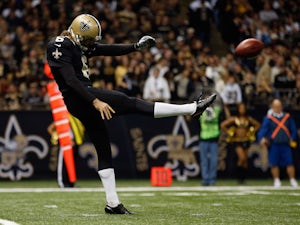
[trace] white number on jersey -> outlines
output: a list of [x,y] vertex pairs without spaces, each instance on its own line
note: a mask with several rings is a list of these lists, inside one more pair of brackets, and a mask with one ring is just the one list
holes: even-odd
[[61,36],[57,36],[55,40],[55,42],[63,42],[65,37]]
[[88,80],[89,78],[89,69],[87,63],[87,58],[84,54],[81,58],[82,64],[83,64],[82,69],[83,76],[87,78]]

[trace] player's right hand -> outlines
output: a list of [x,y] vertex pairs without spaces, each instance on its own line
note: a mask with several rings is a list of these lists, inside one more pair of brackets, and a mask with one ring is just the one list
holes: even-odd
[[112,113],[116,113],[115,112],[110,106],[110,105],[96,98],[93,102],[93,107],[94,105],[95,109],[99,111],[103,120],[106,119],[108,120],[112,118]]
[[148,36],[144,36],[136,43],[135,48],[138,50],[142,50],[144,49],[153,47],[156,43],[156,41],[153,37],[146,35]]

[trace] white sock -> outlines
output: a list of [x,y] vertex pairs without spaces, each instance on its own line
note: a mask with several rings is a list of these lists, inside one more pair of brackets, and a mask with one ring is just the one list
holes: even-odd
[[197,105],[196,102],[187,104],[181,104],[181,105],[158,102],[155,102],[154,107],[154,118],[158,118],[174,116],[183,115],[191,115],[194,113],[195,113]]
[[110,207],[115,207],[119,204],[120,204],[116,190],[116,186],[114,169],[113,168],[109,168],[107,169],[99,170],[98,173],[101,179],[103,186],[105,190],[107,203]]

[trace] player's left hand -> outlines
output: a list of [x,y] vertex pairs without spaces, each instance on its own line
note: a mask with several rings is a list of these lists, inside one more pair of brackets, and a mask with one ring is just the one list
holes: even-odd
[[135,47],[137,50],[141,50],[152,47],[156,44],[156,40],[152,37],[147,35],[148,36],[144,36],[136,43]]
[[112,113],[116,113],[115,112],[108,104],[104,102],[99,100],[100,99],[95,99],[93,102],[94,107],[99,111],[103,120],[105,119],[109,119],[108,120],[112,118]]

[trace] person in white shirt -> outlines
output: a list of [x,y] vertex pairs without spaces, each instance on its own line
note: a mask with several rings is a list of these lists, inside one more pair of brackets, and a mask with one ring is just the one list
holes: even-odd
[[149,77],[146,80],[144,87],[143,93],[143,97],[145,100],[154,101],[162,101],[167,102],[171,99],[171,95],[169,87],[167,80],[164,77],[160,76],[160,70],[157,66],[150,71]]
[[275,10],[272,9],[270,4],[269,2],[265,2],[264,7],[263,5],[263,10],[260,11],[259,14],[260,21],[264,23],[268,23],[274,20],[277,20],[279,18]]
[[233,74],[229,73],[228,75],[228,79],[221,93],[221,97],[224,103],[226,115],[229,116],[231,116],[236,113],[237,109],[237,105],[241,103],[242,101],[242,92],[240,87],[235,78]]

